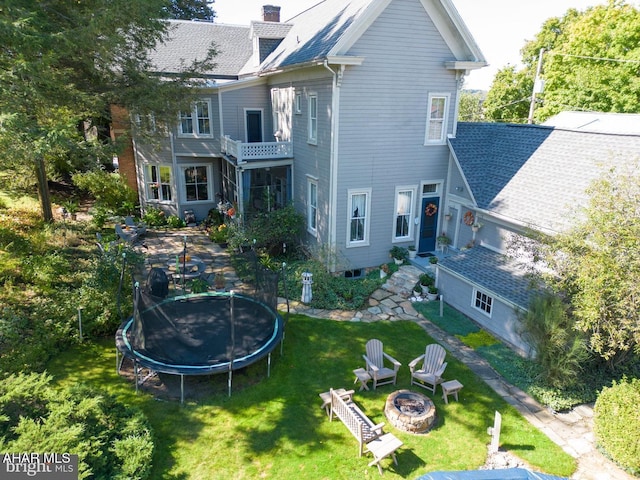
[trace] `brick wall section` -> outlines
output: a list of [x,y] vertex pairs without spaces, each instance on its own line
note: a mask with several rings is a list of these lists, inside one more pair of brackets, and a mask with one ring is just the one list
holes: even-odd
[[138,192],[137,179],[135,165],[135,160],[132,142],[130,136],[131,135],[129,114],[125,108],[119,106],[111,105],[111,137],[114,141],[124,136],[125,145],[118,157],[119,163],[119,173],[126,181],[129,186]]

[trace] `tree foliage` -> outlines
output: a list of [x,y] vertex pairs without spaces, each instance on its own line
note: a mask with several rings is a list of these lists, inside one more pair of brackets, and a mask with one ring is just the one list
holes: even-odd
[[84,158],[109,159],[113,154],[113,146],[97,140],[102,138],[94,133],[94,127],[105,124],[110,105],[115,104],[146,114],[153,113],[160,120],[172,119],[179,107],[188,103],[191,89],[201,70],[210,64],[214,51],[191,65],[186,65],[181,73],[169,80],[150,73],[154,68],[148,53],[167,36],[171,0],[114,0],[97,8],[94,3],[83,1],[51,0],[35,8],[31,0],[3,0],[0,4],[0,144],[3,156],[2,168],[8,169],[17,163],[25,163],[35,166],[45,221],[52,218],[46,185],[45,163],[84,151]]
[[460,93],[458,120],[468,122],[478,122],[483,121],[484,117],[483,112],[483,106],[485,95],[483,92],[467,90],[462,90]]
[[546,240],[544,259],[554,274],[545,279],[569,300],[576,328],[588,335],[590,348],[612,365],[625,363],[640,353],[640,173],[636,170],[612,170],[589,189],[590,201],[577,218],[585,218],[571,230]]
[[154,446],[150,428],[146,419],[139,411],[123,406],[112,397],[78,385],[59,391],[51,386],[51,378],[48,374],[14,374],[0,381],[0,410],[2,414],[0,426],[0,446],[4,452],[49,452],[78,454],[78,478],[143,479],[149,476]]
[[185,20],[197,20],[213,22],[215,14],[211,7],[214,2],[210,0],[172,0],[171,4],[168,8],[171,18]]
[[544,48],[542,76],[545,91],[539,95],[534,118],[538,122],[565,110],[579,110],[624,113],[637,113],[640,109],[640,98],[637,93],[640,89],[640,10],[622,0],[610,0],[605,4],[591,7],[582,12],[570,8],[563,16],[548,19],[534,39],[526,44],[521,51],[524,67],[517,71],[510,65],[497,74],[488,96],[486,116],[499,122],[509,118],[521,123],[525,122],[528,115],[500,113],[496,106],[510,106],[517,97],[530,99],[540,50]]
[[533,77],[525,70],[517,71],[515,66],[508,66],[497,72],[491,87],[486,97],[483,107],[485,116],[488,120],[513,123],[525,123],[529,114],[530,102],[530,98],[533,85]]

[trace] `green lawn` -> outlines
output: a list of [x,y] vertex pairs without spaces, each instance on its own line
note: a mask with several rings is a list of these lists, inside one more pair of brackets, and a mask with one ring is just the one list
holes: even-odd
[[[68,350],[49,363],[48,370],[60,382],[84,382],[118,396],[123,402],[141,407],[153,426],[156,443],[152,479],[195,479],[210,478],[347,479],[380,477],[376,468],[367,466],[369,457],[357,457],[357,442],[339,421],[329,422],[317,394],[330,388],[354,387],[352,370],[363,365],[362,355],[366,341],[372,337],[384,341],[386,351],[402,362],[398,386],[381,386],[377,391],[356,392],[354,399],[375,423],[385,421],[383,410],[386,396],[397,388],[409,388],[409,362],[424,351],[425,345],[433,340],[414,322],[355,323],[313,319],[297,315],[291,317],[287,329],[283,356],[274,351],[270,378],[266,378],[266,360],[234,375],[234,390],[231,399],[227,395],[227,376],[199,377],[186,382],[186,395],[192,382],[210,384],[211,395],[197,402],[189,399],[182,406],[177,402],[157,400],[146,394],[135,394],[133,386],[115,373],[115,348],[112,339]],[[386,429],[405,442],[398,455],[398,467],[388,459],[383,462],[386,478],[414,478],[429,471],[475,469],[484,463],[489,439],[486,428],[492,425],[495,410],[503,414],[502,446],[540,470],[568,477],[575,469],[575,461],[529,423],[458,361],[449,356],[445,379],[456,378],[466,386],[460,393],[460,402],[443,403],[440,394],[432,396],[438,412],[437,425],[426,435],[405,434],[388,425]]]

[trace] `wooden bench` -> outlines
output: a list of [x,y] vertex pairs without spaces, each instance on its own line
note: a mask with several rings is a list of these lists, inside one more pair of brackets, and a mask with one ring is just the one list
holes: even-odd
[[[384,423],[374,424],[362,411],[354,401],[350,400],[344,400],[345,394],[339,395],[336,390],[330,389],[331,407],[329,416],[331,422],[334,415],[339,418],[351,433],[358,441],[358,448],[359,456],[362,456],[365,446],[371,442],[374,448],[366,448],[374,455],[374,459],[368,466],[376,465],[382,475],[382,470],[380,464],[381,460],[391,455],[397,465],[395,451],[404,444],[392,434],[384,434],[383,429]],[[353,395],[353,390],[346,392]]]

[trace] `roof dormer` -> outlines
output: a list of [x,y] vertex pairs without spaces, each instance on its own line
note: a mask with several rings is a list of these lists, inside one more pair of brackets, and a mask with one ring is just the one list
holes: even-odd
[[250,27],[250,36],[252,40],[253,48],[253,66],[259,66],[265,58],[274,51],[286,36],[293,25],[280,23],[280,7],[272,5],[264,5],[262,8],[262,21],[252,21]]

